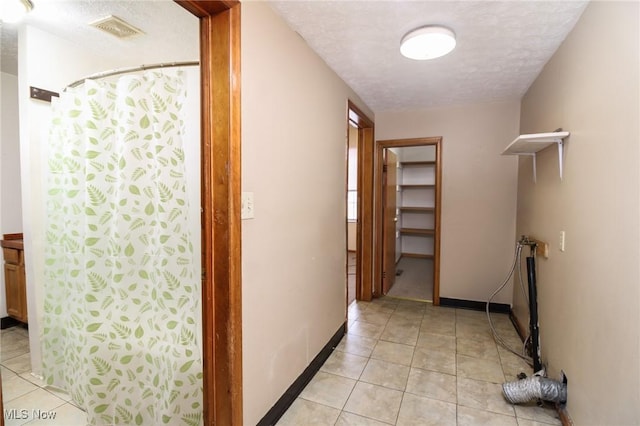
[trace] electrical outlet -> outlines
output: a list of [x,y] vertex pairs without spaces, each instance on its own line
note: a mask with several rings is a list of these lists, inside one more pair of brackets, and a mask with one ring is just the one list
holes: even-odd
[[560,251],[564,252],[565,250],[565,231],[561,231],[560,233],[560,237],[559,246]]

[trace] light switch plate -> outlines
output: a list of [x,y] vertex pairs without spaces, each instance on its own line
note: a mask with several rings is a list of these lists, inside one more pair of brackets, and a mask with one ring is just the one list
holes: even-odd
[[254,219],[254,192],[242,192],[241,201],[241,219]]

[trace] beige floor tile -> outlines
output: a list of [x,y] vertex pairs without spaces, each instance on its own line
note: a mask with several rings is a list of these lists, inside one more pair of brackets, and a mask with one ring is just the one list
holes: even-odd
[[456,355],[456,367],[457,375],[461,377],[496,383],[504,383],[504,375],[501,364],[497,361],[484,359],[474,358],[463,355]]
[[[462,320],[469,319],[479,321],[486,321],[487,317],[486,318],[486,313],[484,310],[480,311],[470,309],[456,308],[456,320]],[[494,316],[505,315],[503,314],[496,314],[492,313],[492,317]]]
[[337,345],[336,350],[353,354],[366,357],[370,356],[378,340],[365,337],[347,333],[343,337],[340,343]]
[[40,388],[19,376],[13,376],[6,379],[6,381],[3,377],[3,400],[5,403],[14,400],[35,390]]
[[463,338],[475,340],[490,341],[494,341],[492,333],[490,329],[486,323],[474,323],[462,322],[458,320],[456,323],[456,329],[455,333],[457,338]]
[[400,391],[362,382],[358,382],[354,388],[344,408],[345,411],[363,416],[384,422],[393,424],[397,418],[403,393]]
[[503,397],[501,384],[493,383],[458,377],[457,380],[457,389],[458,405],[483,410],[510,416],[516,416],[513,407]]
[[[38,410],[41,412],[56,411],[57,408],[67,403],[41,388],[37,388],[37,389],[10,401],[5,401],[5,410],[25,410],[29,421],[34,420],[34,410]],[[17,424],[24,424],[20,422],[14,423],[8,423],[7,421],[6,426]]]
[[455,336],[451,336],[439,334],[435,334],[426,332],[420,332],[416,345],[418,347],[422,347],[429,350],[444,351],[456,352],[456,340]]
[[349,326],[348,330],[348,334],[354,334],[360,336],[374,339],[378,339],[382,333],[384,329],[384,325],[380,324],[374,324],[366,322],[356,320]]
[[46,384],[42,378],[36,375],[31,372],[26,372],[19,375],[22,378],[39,387],[44,387],[47,385]]
[[410,372],[405,392],[455,404],[457,402],[456,393],[456,376],[422,369],[412,368]]
[[378,311],[374,309],[369,309],[366,311],[361,313],[358,318],[359,321],[363,321],[368,323],[375,324],[386,325],[388,321],[391,316],[391,312],[386,312]]
[[340,414],[340,410],[300,398],[298,397],[276,424],[282,426],[318,425],[316,426],[330,425],[334,425]]
[[3,381],[11,377],[16,376],[16,373],[8,369],[3,366],[0,366],[0,372]]
[[26,353],[18,356],[5,361],[3,361],[3,366],[9,369],[17,374],[20,374],[31,371],[31,363],[30,352]]
[[431,318],[425,315],[422,321],[420,331],[434,334],[438,334],[454,336],[456,332],[456,328],[455,319],[451,318]]
[[390,342],[382,341],[378,341],[371,355],[371,358],[377,359],[407,366],[411,365],[414,350],[413,346]]
[[[424,316],[425,309],[424,306],[400,304],[396,309],[392,315],[391,319],[398,318],[405,318],[414,321],[419,325]],[[414,303],[420,303],[419,301]]]
[[71,404],[67,403],[52,410],[44,412],[40,417],[28,423],[29,426],[43,425],[52,426],[56,426],[83,425],[87,424],[87,417],[85,412]]
[[556,425],[561,423],[545,423],[543,422],[526,419],[521,418],[517,418],[517,422],[518,426],[543,426]]
[[456,425],[456,405],[449,403],[407,393],[405,393],[402,402],[397,422],[397,426],[439,426]]
[[420,347],[416,347],[411,366],[417,368],[439,372],[454,375],[456,374],[456,355],[454,351],[431,350]]
[[329,373],[358,380],[369,358],[335,350],[329,357],[323,365],[320,370]]
[[360,378],[361,381],[393,389],[404,391],[406,386],[410,368],[407,366],[374,359],[370,359]]
[[382,340],[409,345],[415,345],[417,340],[420,328],[419,325],[419,321],[417,324],[412,324],[411,321],[401,321],[391,322],[391,320],[387,324],[380,338]]
[[[11,334],[3,335],[1,351],[0,356],[0,361],[4,364],[5,362],[21,355],[23,355],[29,352],[29,343],[27,338],[18,335],[14,333],[9,333]],[[8,336],[6,340],[4,336]]]
[[496,426],[520,426],[515,417],[494,413],[487,411],[475,409],[463,406],[458,406],[457,413],[457,426],[483,426],[487,425]]
[[496,345],[494,341],[484,340],[476,340],[459,337],[456,340],[456,352],[459,354],[465,355],[476,358],[489,359],[500,363],[500,359]]
[[319,371],[301,393],[299,397],[304,399],[338,409],[342,409],[353,389],[356,382],[355,380],[321,371]]
[[335,426],[386,426],[390,424],[382,422],[372,419],[343,411],[337,421]]
[[516,416],[518,420],[523,419],[535,421],[546,424],[555,425],[561,425],[561,422],[555,408],[550,404],[546,404],[541,407],[533,402],[528,404],[522,404],[514,405]]

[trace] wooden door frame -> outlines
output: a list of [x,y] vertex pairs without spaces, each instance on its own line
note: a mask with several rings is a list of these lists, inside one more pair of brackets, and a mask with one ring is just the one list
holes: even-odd
[[374,245],[373,220],[373,162],[374,140],[374,122],[365,115],[353,102],[349,100],[347,122],[358,128],[358,139],[357,143],[358,157],[357,162],[358,166],[357,175],[358,186],[357,207],[356,265],[356,300],[371,301],[373,293],[373,249]]
[[[397,176],[397,167],[399,160],[399,156],[392,151],[383,151],[382,162],[381,189],[382,209],[380,210],[382,227],[381,240],[381,265],[382,269],[381,278],[381,294],[388,294],[395,283],[396,259],[397,248],[396,247],[397,240],[396,236],[397,228],[397,216],[396,211],[397,207],[397,187],[399,184]],[[394,248],[391,259],[387,258],[390,254],[388,248],[389,243],[388,214],[391,214],[388,208],[389,202],[389,192],[392,192],[395,206],[393,210],[393,229],[392,231]],[[391,189],[388,177],[393,174],[395,183]],[[395,158],[393,167],[389,167],[389,163],[390,153]],[[393,262],[391,271],[388,269],[389,261]],[[393,169],[393,173],[389,172]]]
[[[377,241],[382,241],[383,231],[382,209],[383,205],[382,193],[383,177],[383,157],[385,148],[420,146],[435,146],[435,159],[436,163],[435,174],[436,178],[435,187],[435,200],[434,223],[435,232],[434,239],[434,268],[433,305],[438,306],[440,302],[439,292],[440,282],[440,267],[441,213],[442,173],[442,166],[441,149],[442,137],[428,137],[422,138],[387,140],[376,141],[375,158],[375,236]],[[382,295],[382,271],[383,267],[382,256],[383,244],[376,244],[375,248],[374,269],[374,295]]]
[[202,288],[203,356],[203,416],[205,425],[243,425],[242,376],[241,257],[240,179],[241,174],[241,129],[240,88],[241,80],[240,65],[241,9],[239,1],[231,0],[216,1],[174,0],[180,5],[200,19],[201,116],[202,226],[203,271]]
[[[243,425],[242,376],[241,289],[240,154],[241,141],[240,78],[240,30],[241,18],[239,1],[231,0],[214,1],[174,0],[180,5],[200,19],[201,115],[202,221],[203,278],[202,283],[203,365],[203,417],[205,425]],[[0,409],[4,410],[2,390],[0,386]],[[0,426],[4,425],[4,414],[0,418]]]

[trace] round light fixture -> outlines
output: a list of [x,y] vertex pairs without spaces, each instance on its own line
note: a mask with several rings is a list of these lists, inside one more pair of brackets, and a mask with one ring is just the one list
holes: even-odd
[[33,4],[31,0],[0,0],[0,20],[6,23],[14,23],[18,22],[29,12],[34,8]]
[[408,58],[418,60],[425,60],[437,58],[445,55],[452,51],[456,45],[456,41],[454,32],[447,28],[440,26],[425,26],[411,31],[402,38],[400,49],[402,55]]

